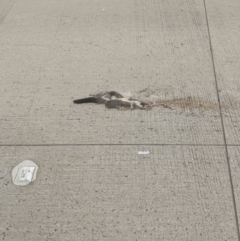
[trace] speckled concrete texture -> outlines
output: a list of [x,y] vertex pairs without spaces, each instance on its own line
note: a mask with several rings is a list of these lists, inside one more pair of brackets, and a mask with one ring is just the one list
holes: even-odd
[[[2,108],[0,124],[5,127],[0,138],[0,143],[17,144],[81,143],[114,144],[124,143],[133,144],[182,144],[223,144],[220,119],[206,23],[203,3],[181,1],[176,2],[162,1],[120,1],[105,0],[103,1],[54,1],[49,5],[47,0],[43,2],[31,1],[17,1],[2,24],[0,41],[2,52],[1,63],[3,71],[0,75],[6,84],[2,90],[0,104]],[[147,113],[140,111],[122,113],[114,110],[107,110],[102,106],[89,105],[77,106],[72,104],[73,99],[87,96],[91,93],[103,90],[132,91],[140,91],[147,88],[150,93],[160,97],[164,101],[173,102],[172,110],[159,107]],[[9,128],[14,129],[14,135],[9,132]],[[202,103],[196,106],[195,102]],[[56,10],[52,7],[57,5]]]
[[228,108],[222,108],[224,124],[226,133],[227,143],[230,144],[240,144],[240,96],[239,92],[240,88],[240,73],[239,69],[240,59],[240,32],[238,31],[240,28],[240,14],[239,16],[240,6],[239,1],[235,0],[230,3],[222,0],[207,0],[207,5],[209,20],[209,25],[211,32],[211,37],[213,49],[215,66],[219,89],[219,93],[222,106],[228,106]]
[[[240,183],[240,174],[239,176],[240,168],[240,147],[234,146],[236,147],[229,147],[229,155],[231,171],[232,175],[233,185],[235,197],[236,204],[238,217],[238,220],[240,220]],[[238,224],[239,226],[239,223]]]
[[[134,240],[237,240],[233,206],[224,149],[220,147],[188,147],[174,146],[164,147],[142,146],[101,146],[83,147],[76,146],[74,147],[4,147],[0,148],[1,161],[8,163],[2,171],[3,181],[1,188],[1,236],[8,240]],[[8,169],[26,157],[31,160],[38,161],[39,169],[37,180],[24,188],[13,185]],[[138,150],[149,150],[149,155],[138,155]]]
[[[97,0],[0,0],[0,179],[0,237],[6,241],[47,240],[75,241],[98,240],[154,240],[240,241],[239,222],[239,150],[240,102],[239,83],[240,1],[206,0],[148,0]],[[132,111],[109,110],[102,105],[74,105],[71,101],[102,90],[131,91],[142,97],[158,96],[164,104],[149,111],[138,110]],[[33,160],[39,167],[37,179],[25,187],[16,187],[11,180],[11,169],[25,159]],[[149,151],[148,155],[138,155],[139,151]]]

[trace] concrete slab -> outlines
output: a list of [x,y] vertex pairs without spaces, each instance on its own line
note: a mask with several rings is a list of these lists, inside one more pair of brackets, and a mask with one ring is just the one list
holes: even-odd
[[[9,0],[7,4],[5,3],[5,9],[4,7],[1,14],[2,16],[2,21],[0,25],[1,36],[0,37],[0,45],[4,44],[5,45],[45,45],[49,46],[53,43],[55,36],[64,7],[66,1],[60,0],[61,1],[51,0],[50,2],[45,0],[39,2],[39,1],[22,0],[18,1],[14,0]],[[5,0],[2,2],[7,2]]]
[[220,1],[216,0],[211,1],[207,0],[207,6],[212,43],[217,76],[217,80],[219,85],[219,90],[222,106],[228,106],[229,108],[223,108],[224,126],[225,126],[226,136],[228,144],[240,144],[240,94],[240,82],[239,84],[240,74],[239,70],[240,62],[240,48],[239,44],[240,40],[240,35],[239,31],[240,25],[240,18],[239,14],[240,8],[240,2],[236,0],[231,1],[231,3],[221,0]]
[[2,24],[10,11],[14,5],[16,1],[17,0],[1,0],[0,3],[0,25]]
[[48,55],[48,48],[41,46],[37,46],[33,45],[29,46],[20,46],[2,45],[1,50],[0,63],[1,69],[0,73],[0,77],[2,85],[0,89],[0,118],[8,117],[12,119],[14,117],[24,117],[28,116],[34,97],[39,90],[38,83],[39,85],[39,74],[43,67]]
[[[8,90],[2,98],[2,109],[0,115],[0,125],[4,126],[0,140],[1,144],[85,143],[116,144],[122,143],[135,144],[142,143],[153,144],[157,143],[166,144],[223,144],[223,137],[219,113],[205,18],[204,6],[202,2],[188,1],[152,1],[148,2],[124,1],[103,0],[98,2],[92,1],[60,1],[55,10],[56,1],[51,2],[45,1],[40,3],[36,0],[24,2],[18,0],[6,17],[0,28],[1,33],[0,42],[1,50],[10,45],[12,54],[5,53],[3,62],[9,63],[15,54],[17,57],[23,46],[34,46],[34,50],[26,50],[18,64],[8,65],[7,71],[2,74],[4,85]],[[121,112],[105,110],[102,106],[87,105],[83,106],[72,105],[72,99],[86,96],[90,93],[105,89],[123,91],[140,91],[147,88],[163,100],[173,103],[173,109],[158,108],[148,112],[137,111],[133,112]],[[17,82],[12,89],[12,84],[18,80],[24,61],[30,72],[22,82]],[[10,99],[15,95],[18,104],[11,104]],[[30,67],[36,63],[42,68],[34,70]],[[31,51],[30,59],[27,51]],[[26,86],[27,94],[23,94]],[[15,131],[9,133],[10,128]],[[31,84],[34,78],[34,85]]]
[[[1,235],[4,241],[25,240],[165,240],[216,240],[220,241],[229,240],[237,240],[237,234],[227,164],[224,150],[220,147],[179,147],[171,146],[167,147],[141,146],[71,146],[46,147],[1,147],[0,152],[2,168],[0,174],[2,180],[0,206],[1,210],[0,221]],[[37,180],[25,187],[18,187],[13,184],[11,178],[11,169],[18,163],[26,158],[34,161],[39,167]],[[150,155],[137,155],[140,150],[150,150]]]
[[[71,0],[23,0],[0,0],[0,77],[1,81],[0,98],[0,161],[1,167],[0,232],[3,240],[154,240],[238,240],[237,229],[227,162],[223,145],[223,136],[209,42],[208,31],[203,1],[189,0],[170,1],[101,0],[97,1]],[[239,48],[240,36],[238,32],[240,2],[206,1],[216,67],[227,140],[230,144],[239,143],[239,107],[238,82]],[[72,100],[105,89],[121,91],[137,91],[143,95],[158,95],[170,108],[156,107],[151,111],[125,111],[109,110],[97,105],[73,105]],[[11,171],[16,164],[28,158],[40,165],[37,180],[25,187],[18,187],[12,184]],[[229,148],[237,208],[239,214],[238,185],[238,167],[239,147]],[[150,155],[139,155],[137,151],[149,151]],[[165,146],[143,144],[170,144]],[[118,144],[108,146],[98,144]]]
[[238,146],[234,146],[236,147],[230,147],[228,148],[229,154],[230,164],[231,168],[232,178],[234,190],[235,198],[236,202],[236,206],[237,210],[238,220],[240,220],[240,194],[239,196],[240,190],[240,184],[239,186],[240,179],[239,175],[240,167],[240,147]]

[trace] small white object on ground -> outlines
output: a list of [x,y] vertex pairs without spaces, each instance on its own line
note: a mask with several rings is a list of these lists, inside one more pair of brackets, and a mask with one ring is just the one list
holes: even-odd
[[148,151],[139,151],[138,154],[141,155],[145,155],[151,153]]
[[27,185],[35,180],[36,178],[38,167],[35,163],[29,160],[25,160],[13,168],[12,173],[12,179],[14,184],[16,185],[23,186]]

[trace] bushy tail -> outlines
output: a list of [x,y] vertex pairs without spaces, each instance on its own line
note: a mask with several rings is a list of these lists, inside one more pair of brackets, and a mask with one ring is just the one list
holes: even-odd
[[97,100],[97,98],[93,97],[89,97],[85,98],[79,99],[73,101],[73,103],[77,104],[92,103],[98,103]]

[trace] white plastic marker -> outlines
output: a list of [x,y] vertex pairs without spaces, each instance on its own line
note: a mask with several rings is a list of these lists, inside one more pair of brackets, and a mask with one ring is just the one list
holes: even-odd
[[35,180],[36,178],[38,167],[35,163],[29,160],[25,160],[13,168],[12,173],[12,179],[14,184],[16,185],[23,186],[27,185]]
[[146,155],[150,153],[149,151],[139,151],[138,154],[141,155]]

